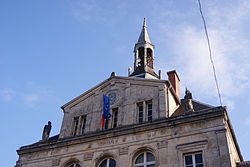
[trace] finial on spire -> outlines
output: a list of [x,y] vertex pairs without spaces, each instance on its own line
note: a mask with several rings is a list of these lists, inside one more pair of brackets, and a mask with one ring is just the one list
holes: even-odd
[[147,27],[146,22],[146,16],[144,16],[143,27],[147,28],[145,27]]

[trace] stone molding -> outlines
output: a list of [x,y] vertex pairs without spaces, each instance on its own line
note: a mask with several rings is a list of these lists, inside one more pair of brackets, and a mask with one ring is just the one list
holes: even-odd
[[88,161],[93,159],[94,153],[92,152],[87,152],[89,153],[85,153],[84,156],[84,161]]
[[52,161],[52,166],[59,166],[60,162],[60,159],[58,158],[54,159]]
[[[164,127],[169,127],[173,126],[173,121],[175,125],[176,126],[183,123],[201,120],[205,120],[218,117],[223,117],[225,112],[224,108],[217,107],[219,108],[215,108],[205,111],[199,112],[195,112],[191,114],[185,115],[179,117],[167,118],[156,120],[152,122],[147,122],[147,123],[124,126],[122,126],[114,129],[110,129],[106,131],[100,131],[79,136],[67,138],[60,139],[54,142],[53,141],[53,148],[61,147],[65,145],[77,144],[90,141],[104,139],[108,137],[106,135],[110,135],[109,137],[114,137],[132,133],[143,132],[150,130],[158,129]],[[48,142],[50,143],[39,143],[27,146],[22,147],[18,150],[17,151],[19,155],[22,154],[39,151],[42,150],[47,150],[51,149],[51,145],[52,143]]]
[[157,144],[158,149],[167,148],[168,146],[168,141],[166,140],[161,140],[163,141],[159,141]]
[[119,155],[124,155],[128,154],[128,147],[123,147],[119,148]]

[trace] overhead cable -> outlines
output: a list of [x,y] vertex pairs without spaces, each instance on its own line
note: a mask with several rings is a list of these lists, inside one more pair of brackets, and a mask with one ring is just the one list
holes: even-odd
[[200,13],[203,21],[204,28],[207,41],[209,52],[210,61],[212,65],[213,70],[213,74],[216,86],[219,99],[220,104],[222,107],[222,101],[219,87],[217,78],[216,74],[216,70],[212,56],[212,51],[211,47],[208,33],[206,23],[205,18],[203,14],[201,2],[202,1],[198,0],[199,8]]

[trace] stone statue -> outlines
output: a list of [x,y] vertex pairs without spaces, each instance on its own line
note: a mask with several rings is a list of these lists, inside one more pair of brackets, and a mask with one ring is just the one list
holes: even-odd
[[192,101],[192,93],[186,88],[184,99],[184,103],[185,111],[188,112],[194,112]]
[[52,122],[48,121],[48,124],[44,126],[42,137],[42,141],[47,141],[49,138],[50,133],[52,126],[51,127],[51,123]]
[[116,75],[115,71],[114,73],[113,71],[110,76],[111,77],[115,77]]

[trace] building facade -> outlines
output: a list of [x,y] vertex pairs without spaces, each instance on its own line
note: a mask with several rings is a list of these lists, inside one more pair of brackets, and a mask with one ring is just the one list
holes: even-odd
[[[155,74],[154,67],[154,46],[151,42],[147,30],[145,18],[142,29],[137,43],[134,48],[134,70],[129,69],[127,77],[116,76],[113,72],[110,77],[101,83],[77,97],[61,107],[64,113],[61,129],[59,134],[55,136],[49,137],[50,128],[50,124],[45,126],[42,140],[30,145],[24,146],[17,150],[19,157],[15,167],[234,167],[242,165],[247,166],[248,162],[244,162],[231,124],[225,107],[215,107],[200,102],[193,99],[190,91],[186,89],[185,97],[181,100],[179,84],[180,80],[176,71],[172,71],[168,72],[168,80],[161,79],[161,72]],[[103,111],[103,95],[109,96],[110,102],[110,106],[111,118],[105,119],[102,126],[101,122]]]

